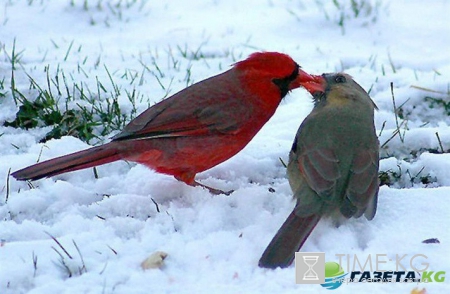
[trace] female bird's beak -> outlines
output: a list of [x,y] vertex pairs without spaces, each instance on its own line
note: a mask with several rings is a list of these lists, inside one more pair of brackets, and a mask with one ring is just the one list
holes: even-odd
[[299,74],[294,83],[298,85],[303,86],[306,90],[312,94],[316,92],[325,92],[326,82],[326,81],[324,77],[320,75],[311,75],[307,73],[300,69],[299,70]]

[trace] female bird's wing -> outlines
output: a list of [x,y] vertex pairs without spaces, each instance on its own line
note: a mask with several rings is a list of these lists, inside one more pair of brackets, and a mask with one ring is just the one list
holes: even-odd
[[[324,202],[339,207],[342,215],[348,218],[353,217],[359,217],[364,213],[367,219],[371,220],[375,216],[378,188],[378,149],[362,149],[357,151],[352,160],[349,170],[342,170],[339,166],[339,161],[334,152],[331,148],[321,148],[319,149],[310,149],[302,154],[298,158],[298,167],[305,180],[305,185],[299,188],[295,193],[299,200],[296,209],[296,213],[300,216],[308,215],[319,211],[322,207]],[[339,180],[347,180],[346,191],[339,191],[336,185]]]
[[325,201],[329,203],[338,201],[336,182],[343,176],[339,167],[339,161],[332,148],[320,147],[322,148],[308,148],[299,154],[295,162],[300,173],[298,178],[301,182],[294,193],[298,201],[295,209],[297,216],[306,216],[315,213],[320,213]]
[[378,171],[379,163],[379,151],[377,147],[376,149],[367,149],[359,150],[354,156],[351,167],[349,180],[346,192],[346,200],[344,204],[340,209],[343,215],[349,217],[348,215],[358,217],[364,214],[368,220],[372,220],[376,212],[377,200],[379,185]]

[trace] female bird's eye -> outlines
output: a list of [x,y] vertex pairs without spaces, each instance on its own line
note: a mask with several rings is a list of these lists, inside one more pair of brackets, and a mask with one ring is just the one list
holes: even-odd
[[338,75],[337,77],[336,75],[335,82],[338,83],[344,83],[346,82],[346,78],[344,76],[340,75]]

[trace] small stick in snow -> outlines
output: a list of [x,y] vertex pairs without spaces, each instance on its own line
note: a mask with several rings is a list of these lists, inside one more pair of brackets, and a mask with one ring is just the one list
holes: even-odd
[[437,131],[435,134],[438,140],[439,145],[441,149],[441,153],[445,153],[440,137]]

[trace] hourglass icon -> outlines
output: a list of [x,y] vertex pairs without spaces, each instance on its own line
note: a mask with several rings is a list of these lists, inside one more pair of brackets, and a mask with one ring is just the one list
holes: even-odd
[[308,266],[308,270],[304,273],[303,280],[305,280],[312,281],[319,280],[319,277],[317,273],[313,270],[313,266],[317,263],[319,257],[317,256],[302,256],[303,258],[304,263]]

